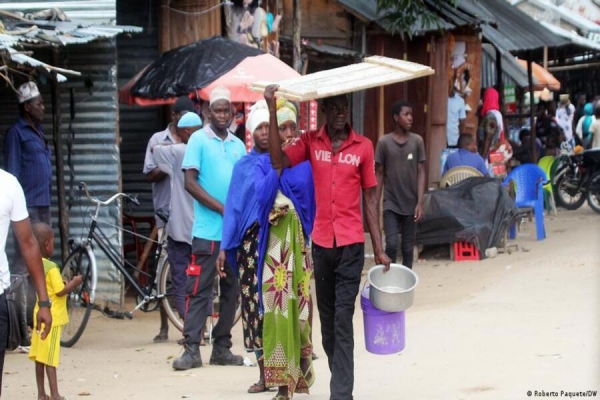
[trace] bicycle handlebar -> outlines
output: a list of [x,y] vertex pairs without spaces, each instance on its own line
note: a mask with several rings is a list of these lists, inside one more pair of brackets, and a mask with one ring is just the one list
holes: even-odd
[[140,205],[139,200],[127,194],[123,193],[117,193],[108,199],[104,201],[102,201],[97,198],[95,198],[90,195],[85,182],[79,182],[79,188],[84,191],[88,199],[95,204],[100,205],[108,205],[117,199],[123,197],[127,201],[131,202],[138,206]]

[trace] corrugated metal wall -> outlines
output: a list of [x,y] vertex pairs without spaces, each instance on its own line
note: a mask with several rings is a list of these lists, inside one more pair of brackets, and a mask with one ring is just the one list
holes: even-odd
[[[83,45],[74,45],[66,47],[61,54],[63,58],[60,64],[67,68],[82,72],[82,77],[69,79],[61,88],[62,133],[67,135],[70,117],[69,108],[70,88],[74,90],[75,108],[76,112],[72,127],[75,134],[73,142],[72,155],[75,178],[75,183],[82,181],[86,182],[92,195],[104,198],[120,191],[120,154],[118,144],[118,117],[116,77],[117,73],[116,58],[116,40],[94,42]],[[121,277],[118,272],[99,251],[95,251],[98,263],[99,277],[98,297],[112,302],[122,303]],[[80,201],[76,197],[70,212],[70,233],[72,237],[79,237],[88,225],[91,210],[84,196]],[[120,231],[113,226],[120,225],[120,210],[115,206],[104,207],[100,225],[115,246],[120,250],[122,243]],[[85,87],[85,80],[91,81],[92,88]]]
[[[482,52],[481,75],[481,87],[484,88],[493,87],[496,85],[497,77],[496,60],[495,55],[490,54],[487,50]],[[513,85],[517,87],[523,86],[514,80],[513,77],[503,70],[502,75],[502,81],[504,85]]]
[[[80,45],[72,45],[60,48],[59,59],[56,64],[48,50],[34,49],[35,57],[48,63],[82,72],[82,77],[69,77],[68,81],[60,85],[61,132],[64,142],[63,151],[65,155],[65,175],[68,193],[70,188],[69,179],[70,171],[67,161],[67,139],[69,135],[70,109],[70,90],[73,88],[76,114],[72,126],[75,133],[72,150],[72,159],[75,186],[79,181],[86,181],[93,196],[106,197],[120,190],[120,153],[118,144],[117,65],[116,40],[109,40]],[[70,19],[96,23],[110,23],[116,20],[116,0],[64,1],[28,1],[15,0],[0,5],[1,10],[30,12],[55,7],[60,8]],[[102,254],[96,251],[99,270],[99,282],[97,302],[107,301],[122,304],[122,289],[121,276]],[[70,237],[80,237],[86,234],[91,210],[88,199],[75,197],[70,212]],[[3,85],[0,89],[0,132],[2,136],[19,115],[15,95]],[[120,211],[116,206],[106,208],[101,214],[101,226],[114,245],[121,249],[123,239],[115,226],[120,224]],[[48,140],[52,142],[52,106],[49,85],[41,85],[46,107],[44,127]],[[56,188],[56,178],[54,178],[52,204],[53,226],[58,239],[58,212]],[[57,242],[55,258],[60,258],[58,241]],[[91,87],[86,87],[86,81],[92,83]],[[73,193],[77,195],[76,188]]]
[[[145,153],[147,143],[153,133],[163,129],[165,124],[162,114],[162,107],[157,106],[147,107],[119,105],[120,120],[119,124],[121,139],[120,147],[121,151],[122,184],[124,192],[138,195],[141,205],[131,212],[137,215],[153,215],[151,185],[146,182],[142,172]],[[143,33],[134,35],[122,35],[117,38],[118,58],[118,87],[122,87],[140,70],[159,56],[158,45],[158,17],[159,9],[157,0],[148,0],[143,8],[137,2],[125,1],[119,1],[117,5],[117,20],[120,25],[133,25],[143,27]]]

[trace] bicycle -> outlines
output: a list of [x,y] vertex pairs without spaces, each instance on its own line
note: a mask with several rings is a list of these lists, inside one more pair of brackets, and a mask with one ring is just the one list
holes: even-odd
[[[119,249],[112,245],[98,224],[98,218],[101,207],[106,206],[121,198],[131,203],[139,205],[139,201],[133,197],[124,193],[116,193],[107,200],[102,201],[90,195],[84,182],[80,182],[79,188],[95,206],[95,211],[92,215],[88,234],[79,243],[75,244],[74,240],[70,240],[71,250],[62,267],[62,275],[67,280],[78,274],[83,276],[82,284],[68,295],[67,302],[67,309],[69,316],[69,323],[64,326],[61,338],[61,347],[72,347],[80,338],[88,322],[95,301],[98,275],[96,260],[93,249],[93,243],[103,252],[110,262],[123,276],[125,280],[136,293],[136,305],[133,310],[124,313],[125,318],[132,319],[134,312],[140,309],[145,312],[156,311],[161,300],[169,320],[179,331],[183,331],[183,321],[176,310],[171,280],[171,267],[162,250],[166,245],[166,230],[164,230],[161,238],[156,242],[157,246],[154,258],[159,261],[157,267],[146,272],[139,269],[124,258]],[[213,295],[213,311],[209,317],[207,330],[211,339],[212,328],[219,316],[218,311],[218,289]],[[137,279],[128,272],[127,268],[131,268],[137,273],[147,275],[148,286],[142,288],[138,283]],[[241,318],[241,309],[238,303],[234,325]],[[136,235],[146,240],[152,240],[145,236],[116,227],[120,230]],[[160,218],[167,218],[157,213]]]

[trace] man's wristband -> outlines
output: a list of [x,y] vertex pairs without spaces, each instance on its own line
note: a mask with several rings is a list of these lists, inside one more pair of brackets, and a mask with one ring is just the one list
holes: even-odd
[[51,302],[50,300],[46,300],[44,301],[38,301],[38,307],[42,308],[43,307],[51,308],[52,303]]

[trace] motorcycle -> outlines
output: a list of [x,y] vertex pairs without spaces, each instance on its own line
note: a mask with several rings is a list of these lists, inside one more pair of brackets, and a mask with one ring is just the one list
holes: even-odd
[[580,153],[563,157],[557,168],[555,178],[553,183],[556,189],[556,204],[570,210],[579,209],[587,199],[588,204],[595,212],[600,213],[600,149],[593,149],[591,150],[586,150]]

